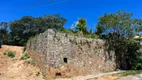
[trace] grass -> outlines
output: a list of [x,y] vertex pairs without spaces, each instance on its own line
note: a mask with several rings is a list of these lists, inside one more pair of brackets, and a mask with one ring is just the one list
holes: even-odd
[[138,74],[142,73],[142,70],[130,70],[126,71],[123,71],[119,73],[110,75],[108,75],[96,78],[88,79],[91,80],[101,80],[99,79],[104,80],[116,80],[120,78],[121,77],[129,76],[130,75],[134,76]]
[[128,70],[130,71],[126,71],[119,73],[118,74],[118,75],[123,76],[134,75],[142,73],[142,70]]
[[93,34],[89,34],[85,36],[87,38],[98,39],[98,36]]
[[15,57],[16,52],[10,51],[9,51],[6,53],[8,57],[13,58]]
[[21,60],[25,60],[30,58],[30,55],[27,53],[23,55],[20,59]]

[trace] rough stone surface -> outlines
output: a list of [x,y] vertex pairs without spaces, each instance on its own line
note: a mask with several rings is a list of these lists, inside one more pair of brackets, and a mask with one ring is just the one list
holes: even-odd
[[31,54],[32,58],[36,61],[42,72],[45,77],[45,78],[52,79],[58,77],[66,77],[79,76],[91,74],[97,74],[103,72],[105,72],[114,71],[116,68],[115,58],[115,54],[113,50],[108,50],[108,48],[104,40],[98,39],[88,39],[81,37],[70,35],[65,33],[57,32],[51,29],[50,29],[45,32],[41,34],[34,39],[30,41],[29,42],[27,46],[27,52]]

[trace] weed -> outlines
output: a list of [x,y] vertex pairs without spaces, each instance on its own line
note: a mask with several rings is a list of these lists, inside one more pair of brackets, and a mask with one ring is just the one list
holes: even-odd
[[24,54],[20,59],[21,60],[25,60],[31,57],[30,56],[28,53]]
[[7,54],[8,57],[13,58],[15,57],[16,52],[10,51],[8,51]]

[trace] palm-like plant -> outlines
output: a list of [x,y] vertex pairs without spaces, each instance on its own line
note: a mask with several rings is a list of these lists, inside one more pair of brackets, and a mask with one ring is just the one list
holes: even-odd
[[76,24],[75,31],[79,32],[80,34],[84,34],[84,35],[88,33],[87,28],[88,28],[86,24],[86,19],[82,18],[80,18]]

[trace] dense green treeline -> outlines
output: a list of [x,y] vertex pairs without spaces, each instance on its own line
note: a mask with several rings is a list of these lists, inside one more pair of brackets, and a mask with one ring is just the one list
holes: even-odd
[[64,23],[65,25],[66,19],[61,17],[59,16],[61,15],[46,15],[42,17],[33,18],[35,17],[29,16],[25,16],[20,19],[21,20],[16,20],[12,22],[6,23],[7,22],[3,22],[1,23],[0,34],[0,38],[3,42],[4,44],[15,45],[21,46],[25,45],[29,38],[34,36],[45,31],[46,30],[50,28],[54,28],[57,29],[63,27]]

